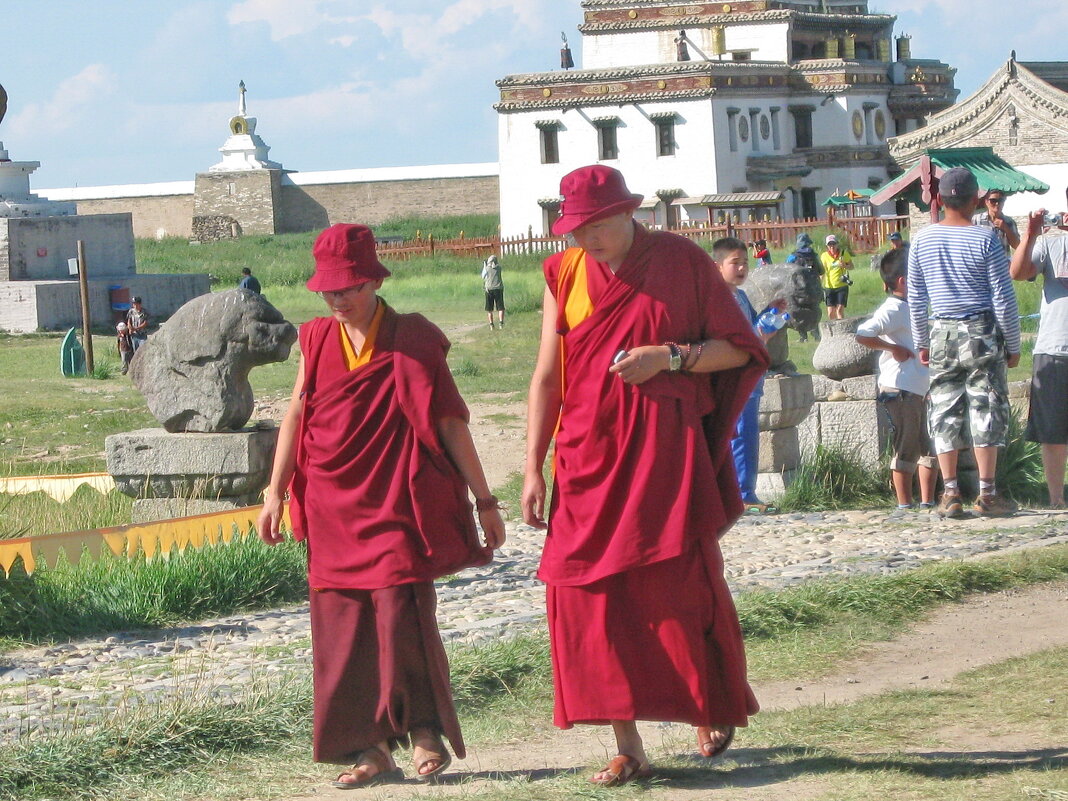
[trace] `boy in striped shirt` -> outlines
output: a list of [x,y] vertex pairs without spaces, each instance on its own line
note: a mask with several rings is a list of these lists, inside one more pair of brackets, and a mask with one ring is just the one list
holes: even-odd
[[946,490],[936,509],[941,516],[955,518],[964,516],[957,476],[958,451],[967,447],[969,430],[979,477],[979,495],[973,508],[981,515],[1010,516],[1016,509],[1015,504],[995,491],[997,448],[1005,445],[1009,418],[1007,369],[1018,364],[1020,356],[1020,334],[1017,302],[1009,271],[1009,261],[994,230],[972,225],[971,217],[979,203],[979,188],[975,176],[965,168],[948,169],[939,182],[939,195],[944,208],[944,219],[921,230],[913,239],[908,262],[908,292],[912,333],[921,363],[929,365],[931,382],[929,424]]

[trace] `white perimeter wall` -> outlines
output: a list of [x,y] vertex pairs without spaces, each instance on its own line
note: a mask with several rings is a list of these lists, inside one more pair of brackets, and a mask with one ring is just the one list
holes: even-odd
[[[716,152],[712,144],[712,106],[707,100],[604,107],[583,110],[523,112],[499,115],[499,138],[501,201],[501,231],[504,236],[525,234],[530,226],[536,235],[543,233],[544,213],[537,200],[558,197],[560,177],[578,167],[598,163],[598,130],[590,121],[593,117],[618,116],[621,122],[617,130],[619,159],[602,162],[622,171],[630,189],[651,199],[658,190],[679,189],[694,195],[716,192]],[[645,115],[668,111],[677,112],[675,129],[676,152],[674,156],[657,157],[655,124]],[[562,126],[558,133],[560,163],[541,164],[540,130],[534,125],[537,120],[558,120]]]

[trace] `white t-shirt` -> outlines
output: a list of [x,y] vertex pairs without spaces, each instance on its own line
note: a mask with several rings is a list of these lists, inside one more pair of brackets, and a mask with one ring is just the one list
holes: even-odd
[[880,350],[878,382],[881,387],[899,389],[925,396],[930,384],[928,368],[920,363],[917,357],[911,330],[908,301],[892,295],[876,310],[872,317],[858,327],[857,334],[861,336],[877,337],[894,344],[901,345],[913,353],[913,357],[904,362],[898,362],[889,351]]
[[1068,356],[1068,231],[1053,230],[1038,238],[1033,249],[1032,261],[1043,278],[1043,284],[1039,331],[1034,350],[1036,354]]

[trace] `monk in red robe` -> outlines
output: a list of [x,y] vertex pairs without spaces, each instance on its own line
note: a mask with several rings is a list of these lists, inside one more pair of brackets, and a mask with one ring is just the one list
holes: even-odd
[[541,343],[529,397],[528,447],[522,505],[525,521],[543,528],[546,493],[542,467],[555,433],[554,487],[539,577],[545,582],[555,690],[555,724],[566,729],[577,723],[612,724],[619,754],[590,780],[608,787],[650,774],[649,762],[635,721],[676,721],[695,725],[701,754],[712,757],[727,749],[734,732],[758,707],[747,682],[740,625],[724,577],[718,540],[743,510],[728,443],[740,412],[768,362],[767,354],[709,256],[691,241],[668,233],[648,231],[632,219],[643,196],[630,194],[619,171],[600,165],[578,169],[562,178],[562,215],[553,226],[554,234],[572,233],[578,246],[547,259]]
[[[466,755],[451,694],[446,657],[436,624],[434,579],[472,565],[487,563],[506,537],[496,498],[490,492],[468,429],[468,413],[445,362],[449,343],[439,329],[418,314],[397,315],[376,293],[389,272],[377,259],[372,231],[364,226],[338,224],[325,230],[314,244],[315,273],[306,285],[325,299],[331,316],[313,319],[300,328],[301,359],[290,405],[280,427],[271,480],[257,525],[262,540],[279,544],[283,502],[288,490],[294,537],[308,542],[314,690],[314,759],[351,765],[333,784],[346,789],[404,778],[391,755],[397,746],[411,742],[417,777],[427,781],[440,775],[452,760],[441,739],[447,737],[459,758]],[[473,491],[486,545],[479,544],[467,490]]]

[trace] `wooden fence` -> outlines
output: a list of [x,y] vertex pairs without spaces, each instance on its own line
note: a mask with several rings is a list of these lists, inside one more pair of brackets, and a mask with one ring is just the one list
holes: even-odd
[[[870,253],[885,248],[889,233],[908,229],[908,216],[883,217],[844,217],[831,220],[819,219],[736,222],[729,220],[717,225],[689,226],[670,230],[674,233],[693,239],[713,241],[726,236],[734,236],[747,243],[763,239],[773,248],[793,250],[798,234],[819,229],[845,234],[852,253]],[[509,237],[460,237],[447,240],[436,240],[433,236],[401,242],[379,243],[377,250],[382,259],[406,261],[414,257],[428,257],[440,254],[464,258],[485,258],[492,253],[503,256],[562,251],[569,245],[565,238],[552,236],[535,236],[529,228],[527,234]],[[822,248],[822,241],[813,241],[817,249]]]

